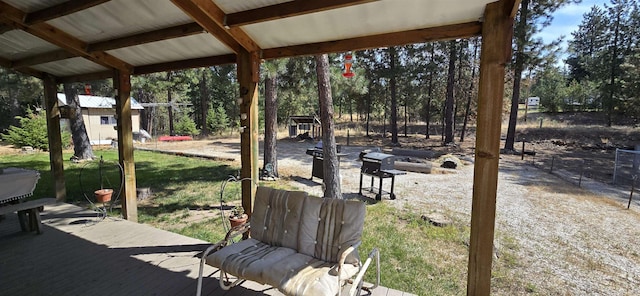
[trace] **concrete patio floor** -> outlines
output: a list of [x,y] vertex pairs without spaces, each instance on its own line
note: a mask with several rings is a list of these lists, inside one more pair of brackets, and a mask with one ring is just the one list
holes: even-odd
[[[59,203],[46,207],[42,215],[43,231],[41,235],[21,232],[16,214],[8,214],[0,223],[0,285],[3,295],[195,295],[199,255],[210,243],[125,220],[108,218],[101,220],[96,217],[96,213],[70,204]],[[203,295],[283,295],[274,288],[249,281],[228,291],[222,290],[214,277],[204,280]],[[372,296],[413,295],[384,287],[379,287],[372,292]],[[217,270],[207,266],[204,273],[215,276]]]

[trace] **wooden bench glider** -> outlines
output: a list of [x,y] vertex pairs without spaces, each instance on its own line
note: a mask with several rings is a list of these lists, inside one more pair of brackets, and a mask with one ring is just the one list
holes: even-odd
[[[347,283],[352,284],[349,295],[359,294],[360,289],[371,290],[378,286],[380,278],[378,249],[374,249],[364,263],[360,260],[358,252],[365,218],[365,206],[363,202],[338,199],[326,199],[308,196],[306,192],[277,190],[266,187],[258,187],[253,212],[250,223],[232,228],[224,239],[210,247],[204,252],[201,261],[197,286],[197,296],[201,295],[203,271],[204,263],[220,269],[220,284],[223,289],[227,290],[245,280],[249,280],[273,286],[286,295],[325,295],[330,296],[339,295]],[[377,282],[369,287],[363,287],[363,277],[375,256],[377,267]],[[234,243],[230,239],[246,232],[250,232],[250,238]],[[229,282],[229,275],[236,277],[235,281]]]

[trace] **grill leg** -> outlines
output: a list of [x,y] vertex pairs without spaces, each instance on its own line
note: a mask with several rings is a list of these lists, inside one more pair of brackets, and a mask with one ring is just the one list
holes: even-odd
[[392,175],[391,178],[391,182],[390,197],[391,200],[395,200],[396,197],[394,193],[394,187],[395,179],[395,175]]
[[[382,187],[383,177],[381,176],[379,176],[379,192],[377,196],[376,194],[376,200],[382,200]],[[372,180],[373,182],[373,177]]]
[[359,191],[359,195],[362,195],[362,189],[363,179],[363,175],[364,174],[360,173]]

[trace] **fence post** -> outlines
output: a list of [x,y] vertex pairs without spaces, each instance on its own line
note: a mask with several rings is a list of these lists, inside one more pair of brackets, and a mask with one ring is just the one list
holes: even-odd
[[535,166],[535,158],[536,154],[535,145],[533,145],[533,149],[532,160],[532,165]]
[[632,179],[632,185],[630,194],[627,209],[631,208],[630,207],[631,201],[632,201],[632,197],[634,192],[635,186],[636,181],[638,176],[634,174],[634,175]]
[[348,127],[347,132],[347,142],[346,146],[350,146],[350,130]]
[[583,160],[583,164],[580,171],[579,183],[579,187],[581,187],[581,184],[584,173],[584,170],[586,162],[587,161]]
[[615,156],[614,167],[613,177],[612,184],[616,185],[616,178],[617,170],[618,160],[619,148],[616,148],[616,152]]

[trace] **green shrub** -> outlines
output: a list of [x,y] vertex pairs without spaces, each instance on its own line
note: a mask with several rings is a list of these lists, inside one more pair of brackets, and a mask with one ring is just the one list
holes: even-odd
[[175,132],[180,135],[185,135],[194,136],[199,134],[200,132],[196,127],[195,123],[192,119],[187,116],[182,116],[179,121],[175,124]]
[[[36,149],[48,150],[48,143],[46,117],[44,114],[35,114],[29,109],[27,109],[27,114],[23,117],[18,116],[15,118],[19,121],[19,126],[10,126],[7,130],[6,134],[2,134],[2,139],[17,147],[30,146]],[[69,147],[71,135],[66,131],[62,131],[62,143],[64,148]]]

